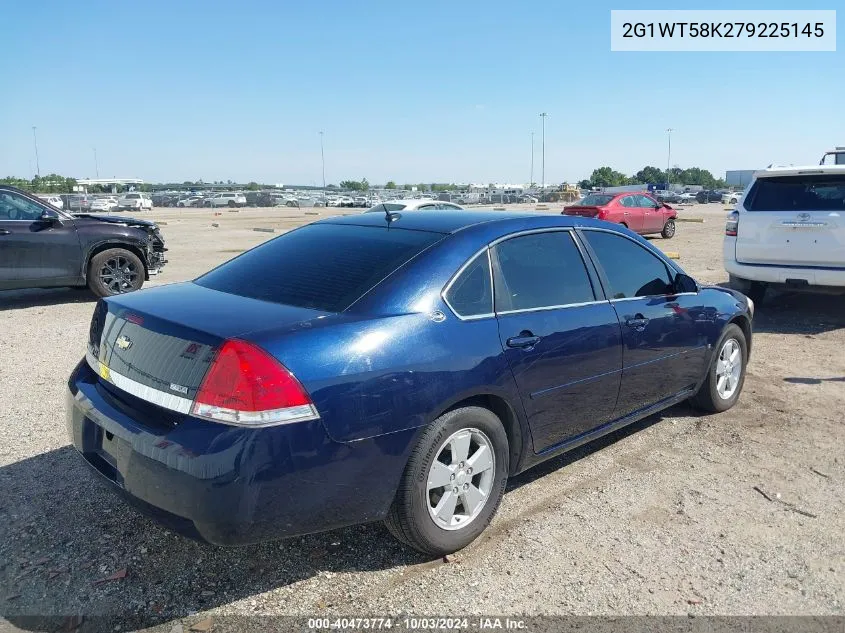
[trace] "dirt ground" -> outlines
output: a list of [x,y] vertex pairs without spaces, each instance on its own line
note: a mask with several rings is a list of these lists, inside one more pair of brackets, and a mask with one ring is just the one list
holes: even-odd
[[[84,351],[93,298],[84,291],[62,289],[0,292],[0,611],[14,627],[45,631],[54,625],[24,615],[149,616],[169,627],[227,614],[365,615],[528,614],[829,614],[845,613],[845,353],[845,298],[789,294],[772,295],[757,311],[752,357],[739,405],[722,415],[702,416],[683,404],[513,479],[496,519],[482,538],[447,561],[430,561],[394,542],[379,524],[237,549],[216,548],[182,539],[135,513],[102,487],[69,445],[64,424],[65,379]],[[253,228],[286,229],[339,211],[277,208],[230,211],[156,209],[149,215],[164,222],[170,262],[152,285],[189,279],[274,235]],[[675,239],[653,241],[658,247],[679,253],[681,266],[704,283],[726,283],[721,257],[725,210],[717,204],[685,207],[680,216],[703,218],[703,223],[679,223]]]

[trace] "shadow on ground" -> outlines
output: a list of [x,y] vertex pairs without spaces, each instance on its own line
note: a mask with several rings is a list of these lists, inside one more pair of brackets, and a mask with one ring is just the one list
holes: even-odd
[[[845,328],[845,295],[835,295],[798,292],[785,292],[770,290],[766,294],[764,302],[756,307],[753,326],[754,332],[766,333],[815,335],[834,330]],[[718,284],[723,287],[729,287],[728,282]]]
[[[0,511],[0,613],[14,625],[28,630],[53,631],[68,626],[67,616],[86,615],[80,631],[97,630],[107,622],[109,631],[117,618],[138,628],[162,623],[290,585],[325,572],[341,573],[389,569],[393,567],[440,564],[396,542],[380,524],[364,525],[272,543],[236,548],[218,548],[189,540],[165,530],[124,504],[83,462],[74,449],[67,446],[0,468],[0,486],[4,499]],[[679,405],[539,466],[510,480],[508,493],[668,417],[684,417],[698,414],[686,405]],[[326,606],[346,596],[313,596]],[[125,569],[126,578],[97,582]]]
[[96,300],[96,296],[85,287],[75,288],[33,289],[0,291],[0,311],[8,309],[21,309],[33,307],[78,303],[89,303],[93,304]]

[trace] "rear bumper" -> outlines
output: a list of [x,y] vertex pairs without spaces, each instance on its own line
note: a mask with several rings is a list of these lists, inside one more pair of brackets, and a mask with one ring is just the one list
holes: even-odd
[[382,519],[387,513],[406,463],[414,430],[350,443],[332,442],[319,420],[262,429],[246,429],[212,423],[187,416],[174,416],[153,406],[137,409],[104,387],[83,359],[71,375],[67,397],[67,426],[73,445],[89,465],[109,482],[109,486],[146,514],[181,534],[219,545],[237,545],[287,537]]
[[813,287],[832,287],[839,288],[845,291],[845,270],[840,270],[809,267],[789,267],[766,265],[754,265],[737,263],[735,259],[726,258],[724,264],[726,271],[730,274],[746,280],[782,285],[788,287],[798,289],[802,286]]

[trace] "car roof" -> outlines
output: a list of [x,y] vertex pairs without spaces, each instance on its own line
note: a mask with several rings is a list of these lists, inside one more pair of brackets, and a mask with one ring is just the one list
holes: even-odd
[[[474,210],[434,210],[430,211],[423,210],[405,215],[400,212],[393,212],[394,219],[389,227],[410,230],[426,231],[449,234],[480,225],[494,227],[506,234],[512,226],[516,230],[523,230],[533,228],[587,226],[603,226],[607,224],[592,219],[552,214]],[[384,214],[374,212],[358,214],[351,216],[340,216],[324,219],[317,223],[330,224],[383,227],[387,228],[387,222]]]
[[831,165],[784,166],[771,166],[753,173],[756,178],[797,175],[834,174],[845,175],[845,165],[829,164]]

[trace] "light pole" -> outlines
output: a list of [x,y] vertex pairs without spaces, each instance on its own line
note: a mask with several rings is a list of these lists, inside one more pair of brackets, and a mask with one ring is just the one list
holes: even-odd
[[33,135],[35,152],[37,176],[40,178],[40,166],[38,154],[37,139],[36,130],[36,126],[32,126]]
[[542,112],[539,116],[541,117],[542,127],[542,152],[541,181],[541,185],[543,193],[545,192],[545,118],[548,116],[546,112]]
[[97,156],[97,152],[96,147],[92,147],[94,156],[95,167],[96,177],[99,179],[98,161]]
[[671,178],[670,172],[671,152],[671,134],[673,131],[672,127],[666,129],[668,136],[668,144],[667,167],[666,173],[667,179],[667,190],[668,190]]
[[326,191],[325,173],[325,169],[324,148],[323,141],[324,131],[319,131],[320,139],[321,156],[322,168],[322,177],[323,193],[325,197]]
[[529,187],[533,187],[534,181],[533,182],[534,160],[534,137],[535,133],[531,131],[531,163],[530,161],[531,167],[530,174]]

